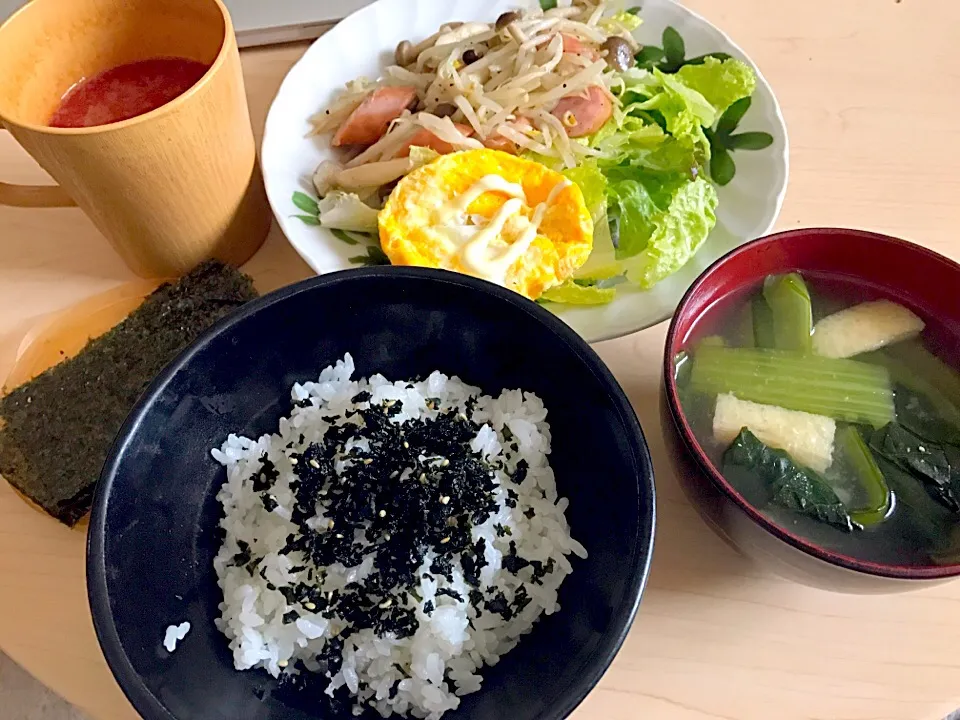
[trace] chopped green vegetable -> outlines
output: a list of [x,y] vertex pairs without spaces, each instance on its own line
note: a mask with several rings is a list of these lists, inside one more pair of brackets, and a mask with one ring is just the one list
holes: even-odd
[[758,294],[750,304],[753,332],[753,345],[759,348],[766,348],[771,349],[775,347],[775,338],[773,322],[773,314],[762,294]]
[[837,420],[880,427],[896,419],[893,394],[888,373],[884,368],[851,360],[841,360],[802,355],[786,351],[762,349],[705,347],[697,351],[691,380],[693,389],[713,395],[730,392],[740,399],[831,417]]
[[599,161],[602,169],[615,167],[628,169],[637,168],[680,174],[690,180],[696,167],[698,173],[709,161],[710,145],[702,126],[712,124],[716,114],[715,109],[697,92],[687,87],[674,76],[665,74],[657,70],[650,72],[633,69],[621,74],[625,89],[621,93],[622,108],[614,114],[614,118],[590,139],[590,144],[604,154]]
[[376,233],[378,229],[378,211],[365,203],[355,194],[338,191],[332,191],[318,202],[319,222],[325,228],[368,233]]
[[606,193],[608,181],[594,160],[586,160],[574,167],[565,169],[561,172],[565,177],[579,187],[583,196],[585,206],[593,217],[606,208]]
[[577,272],[578,276],[597,277],[600,271],[608,270],[611,276],[622,272],[616,265],[615,250],[610,234],[607,219],[607,179],[594,160],[586,160],[579,165],[562,171],[565,177],[578,185],[583,195],[585,204],[591,215],[594,225],[594,242],[593,249],[585,264]]
[[895,392],[898,421],[919,435],[937,440],[960,442],[960,409],[948,399],[949,393],[945,391],[943,385],[936,385],[934,380],[917,372],[918,366],[909,364],[894,357],[888,349],[858,356],[859,360],[883,366],[889,371],[892,380],[898,386]]
[[602,268],[596,277],[579,277],[572,280],[575,283],[583,287],[595,287],[601,289],[608,289],[627,282],[625,275],[621,274],[613,275],[603,273]]
[[713,57],[707,57],[701,64],[687,64],[678,70],[677,78],[704,97],[714,108],[716,112],[722,113],[735,102],[743,98],[751,96],[756,86],[756,75],[748,65],[737,59],[721,61]]
[[[622,264],[628,279],[642,288],[649,288],[686,264],[707,238],[716,221],[717,194],[711,184],[699,178],[674,189],[666,208],[646,216],[639,213],[650,212],[651,198],[644,191],[646,187],[634,182],[631,194],[617,197],[621,203],[620,246],[616,254],[624,260]],[[619,193],[629,181],[625,181],[616,187]]]
[[925,378],[942,393],[945,398],[956,407],[960,408],[960,373],[945,363],[939,358],[924,347],[921,342],[916,340],[899,343],[886,349],[887,354],[913,368],[918,375]]
[[925,439],[896,423],[892,423],[874,432],[870,439],[870,447],[875,451],[924,483],[931,496],[952,512],[960,515],[960,446]]
[[613,300],[616,294],[615,288],[602,288],[595,285],[587,286],[579,284],[572,280],[568,280],[560,285],[546,290],[540,295],[541,299],[550,302],[580,305],[598,305],[607,304]]
[[295,206],[304,212],[313,216],[319,215],[319,210],[317,201],[315,199],[304,193],[299,191],[295,191],[292,196],[292,201]]
[[853,522],[848,512],[829,484],[815,472],[795,464],[786,452],[767,447],[748,430],[744,428],[723,455],[724,474],[734,467],[745,469],[757,475],[767,484],[770,503],[810,517],[848,532],[853,531]]
[[318,217],[311,215],[307,215],[297,214],[292,217],[300,220],[304,223],[308,225],[319,226],[320,222]]
[[929,495],[921,482],[881,455],[874,453],[874,459],[895,496],[898,513],[904,512],[908,513],[911,525],[929,542],[936,545],[941,544],[945,528],[954,522],[953,516]]
[[811,348],[811,338],[813,326],[811,301],[809,292],[803,279],[797,272],[776,276],[768,276],[764,282],[763,296],[772,313],[774,345],[777,349],[809,353]]
[[852,511],[851,516],[854,521],[866,527],[876,524],[884,520],[891,508],[892,496],[886,481],[865,441],[856,427],[849,425],[838,429],[836,436],[836,443],[841,459],[852,471],[868,499],[866,507]]
[[540,0],[539,4],[540,4],[541,9],[545,11],[553,9],[557,7],[557,0]]
[[735,326],[734,333],[737,347],[755,347],[754,328],[754,323],[752,307],[752,303],[744,303],[738,314],[738,319]]

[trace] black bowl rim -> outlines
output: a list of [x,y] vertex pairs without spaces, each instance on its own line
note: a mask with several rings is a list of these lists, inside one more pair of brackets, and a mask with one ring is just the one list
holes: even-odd
[[[832,565],[868,575],[886,578],[917,581],[943,579],[960,576],[960,564],[921,567],[870,562],[826,549],[790,531],[769,519],[750,504],[723,476],[705,454],[695,437],[681,408],[673,370],[673,357],[671,351],[677,340],[679,319],[693,295],[707,282],[716,269],[737,257],[750,254],[763,246],[792,240],[813,234],[854,235],[878,242],[897,246],[945,264],[960,274],[960,264],[927,248],[905,240],[866,230],[831,227],[810,227],[778,232],[756,239],[738,247],[720,258],[703,271],[683,296],[670,323],[665,342],[663,357],[663,380],[671,418],[689,454],[706,477],[751,520],[762,529],[778,539],[804,553]],[[743,282],[752,282],[756,277]]]
[[618,381],[592,348],[572,329],[547,310],[515,292],[478,278],[448,271],[414,267],[370,267],[346,270],[313,277],[281,288],[247,303],[209,328],[162,371],[149,386],[126,419],[109,452],[96,487],[87,538],[86,559],[86,577],[89,603],[96,635],[108,665],[131,704],[149,720],[180,720],[171,714],[148,688],[127,657],[112,616],[107,588],[104,551],[106,510],[109,495],[127,445],[158,396],[175,375],[187,366],[198,352],[226,330],[246,320],[263,309],[319,287],[373,278],[422,281],[459,286],[469,291],[491,295],[540,321],[588,364],[589,368],[610,390],[625,428],[636,440],[636,457],[640,472],[637,479],[642,504],[647,497],[650,519],[648,536],[635,538],[647,556],[633,569],[626,613],[611,635],[608,631],[602,652],[591,659],[592,665],[582,680],[557,698],[549,712],[551,717],[566,717],[578,706],[603,676],[622,646],[635,618],[650,571],[656,524],[656,501],[652,458],[636,413]]

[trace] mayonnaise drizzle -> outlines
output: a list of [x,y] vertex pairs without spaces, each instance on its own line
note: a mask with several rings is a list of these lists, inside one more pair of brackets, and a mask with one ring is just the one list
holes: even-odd
[[462,263],[470,273],[492,282],[505,285],[507,272],[512,265],[525,254],[536,237],[539,226],[549,207],[563,190],[571,184],[565,178],[553,187],[546,200],[535,207],[532,219],[526,221],[526,225],[519,237],[498,254],[491,244],[498,240],[505,241],[501,236],[508,220],[519,213],[526,203],[526,196],[521,184],[510,183],[499,175],[487,175],[476,182],[466,191],[441,208],[439,214],[440,223],[447,224],[452,220],[463,221],[469,205],[486,192],[502,192],[510,197],[484,227],[479,228],[475,234],[463,244],[460,253]]

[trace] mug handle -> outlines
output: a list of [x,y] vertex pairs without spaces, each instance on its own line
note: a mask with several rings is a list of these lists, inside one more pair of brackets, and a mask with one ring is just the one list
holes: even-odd
[[76,205],[75,201],[60,187],[56,185],[23,185],[0,182],[0,206],[6,206],[26,208],[71,207]]

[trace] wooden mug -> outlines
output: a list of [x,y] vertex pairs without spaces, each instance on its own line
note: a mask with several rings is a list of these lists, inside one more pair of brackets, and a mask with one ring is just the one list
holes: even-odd
[[[32,0],[0,27],[0,121],[61,187],[0,185],[0,204],[39,207],[79,204],[134,272],[144,277],[180,276],[211,256],[238,265],[249,259],[264,242],[272,218],[263,186],[247,106],[236,39],[229,15],[221,0]],[[115,123],[81,128],[50,127],[48,123],[65,93],[80,80],[117,66],[154,57],[185,57],[210,66],[201,79],[182,95],[148,113]]]

